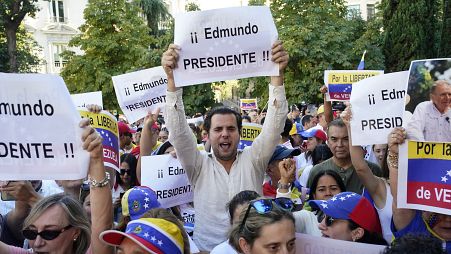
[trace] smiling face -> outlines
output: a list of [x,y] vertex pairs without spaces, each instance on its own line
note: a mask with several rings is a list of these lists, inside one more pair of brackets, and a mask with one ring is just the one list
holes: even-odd
[[451,85],[446,84],[448,83],[443,82],[443,83],[438,84],[435,89],[430,95],[432,101],[439,112],[443,114],[444,113],[448,110],[451,104]]
[[[61,254],[69,253],[73,253],[73,239],[77,239],[80,230],[74,227],[72,227],[62,232],[59,236],[52,240],[46,240],[38,235],[35,240],[29,240],[30,245],[36,253]],[[29,226],[28,229],[35,230],[38,232],[42,232],[44,230],[48,230],[61,231],[61,229],[69,225],[69,222],[66,216],[64,209],[59,205],[55,205],[50,207]]]
[[245,254],[264,254],[285,253],[293,254],[296,252],[295,243],[295,227],[293,222],[287,219],[282,219],[281,221],[270,224],[263,226],[260,230],[260,237],[257,238],[251,246],[242,237],[240,240],[240,246]]
[[211,119],[211,127],[209,131],[209,140],[214,154],[218,161],[232,161],[236,159],[237,149],[238,143],[240,139],[240,135],[235,115],[231,114],[214,114]]

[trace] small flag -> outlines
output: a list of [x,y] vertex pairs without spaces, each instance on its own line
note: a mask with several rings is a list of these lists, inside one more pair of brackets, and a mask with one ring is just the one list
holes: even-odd
[[365,66],[364,60],[366,52],[366,49],[363,54],[360,62],[357,68],[357,70],[364,70]]

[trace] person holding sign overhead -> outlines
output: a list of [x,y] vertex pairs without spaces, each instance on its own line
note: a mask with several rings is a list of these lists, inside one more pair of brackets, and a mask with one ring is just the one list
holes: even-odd
[[192,138],[192,133],[186,121],[182,96],[182,89],[176,88],[173,72],[177,65],[177,61],[181,47],[171,44],[162,57],[162,65],[168,77],[166,104],[164,115],[167,127],[171,134],[169,139],[177,151],[177,156],[186,172],[191,183],[194,187],[194,201],[196,209],[196,226],[194,232],[194,240],[200,250],[209,251],[220,243],[226,240],[226,234],[229,227],[228,216],[224,204],[231,199],[234,195],[243,190],[253,190],[261,194],[265,169],[280,138],[280,134],[283,130],[288,107],[283,84],[283,74],[288,62],[289,57],[283,46],[281,41],[276,41],[272,47],[272,62],[279,64],[279,76],[272,76],[269,88],[269,98],[267,116],[260,135],[256,139],[251,146],[241,151],[237,150],[240,138],[241,124],[241,114],[229,108],[221,107],[212,109],[206,117],[204,126],[208,133],[208,137],[213,153],[209,154],[199,152],[196,143]]

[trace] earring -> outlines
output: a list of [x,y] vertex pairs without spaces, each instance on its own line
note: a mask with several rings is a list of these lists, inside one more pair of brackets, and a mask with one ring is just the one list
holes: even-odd
[[74,238],[73,241],[75,242],[77,239],[78,238]]

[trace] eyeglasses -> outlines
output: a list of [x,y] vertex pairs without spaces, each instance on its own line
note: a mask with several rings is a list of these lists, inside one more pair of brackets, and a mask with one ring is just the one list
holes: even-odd
[[325,218],[325,225],[328,227],[332,226],[332,225],[335,220],[335,219],[330,216],[326,215]]
[[34,240],[36,239],[38,235],[42,238],[46,240],[52,240],[58,237],[60,234],[69,229],[73,226],[72,225],[68,225],[60,230],[44,230],[40,232],[35,231],[37,230],[25,229],[22,232],[22,233],[25,238],[29,240]]
[[273,203],[274,203],[281,209],[286,211],[290,211],[293,209],[294,205],[293,201],[289,198],[277,198],[273,199],[261,199],[250,202],[250,203],[243,219],[240,226],[240,233],[243,229],[246,221],[250,211],[251,207],[252,207],[260,214],[266,214],[273,210]]
[[130,174],[131,170],[129,169],[120,169],[120,174],[122,175],[126,174],[124,173]]

